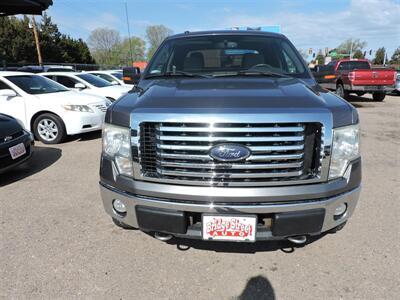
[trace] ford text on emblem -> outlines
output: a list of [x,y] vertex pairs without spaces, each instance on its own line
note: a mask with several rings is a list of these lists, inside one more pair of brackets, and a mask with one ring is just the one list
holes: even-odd
[[211,148],[209,154],[214,160],[226,162],[233,162],[243,160],[249,157],[251,153],[249,149],[246,147],[240,145],[232,144],[220,144]]

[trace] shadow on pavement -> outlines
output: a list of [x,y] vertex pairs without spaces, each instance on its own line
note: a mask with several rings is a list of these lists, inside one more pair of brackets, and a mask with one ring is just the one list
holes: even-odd
[[68,142],[77,141],[79,142],[84,141],[88,141],[97,139],[101,138],[101,130],[97,130],[99,131],[95,131],[81,134],[70,136],[68,136],[65,142],[68,143]]
[[274,290],[269,280],[263,276],[259,276],[251,277],[248,281],[245,288],[241,294],[241,295],[236,298],[238,300],[274,300],[276,299],[275,295]]
[[0,187],[7,185],[30,176],[39,172],[55,163],[61,156],[62,152],[60,149],[51,147],[43,147],[33,146],[33,154],[31,158],[26,162],[4,173],[0,174]]
[[[370,98],[362,97],[354,95],[350,95],[345,99],[355,107],[357,108],[366,107],[373,107],[372,103],[382,103],[380,102],[374,101],[374,100]],[[370,103],[372,104],[369,104]]]
[[318,236],[310,237],[306,243],[301,245],[297,245],[285,240],[281,241],[260,241],[253,243],[229,242],[220,242],[206,241],[194,239],[189,239],[179,238],[175,237],[166,242],[171,245],[176,245],[177,249],[182,251],[186,251],[192,248],[200,250],[231,253],[245,253],[268,252],[280,250],[285,253],[293,253],[297,248],[301,248],[306,246],[324,237],[327,234],[325,233]]

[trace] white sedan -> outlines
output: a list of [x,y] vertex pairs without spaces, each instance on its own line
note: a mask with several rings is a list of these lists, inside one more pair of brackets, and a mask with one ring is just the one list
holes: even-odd
[[97,70],[95,71],[87,71],[86,73],[92,74],[109,82],[114,85],[118,85],[127,86],[131,88],[135,87],[134,86],[133,84],[128,84],[124,82],[122,78],[123,76],[122,70]]
[[116,100],[126,93],[132,89],[126,86],[114,85],[94,75],[84,72],[81,73],[77,72],[48,72],[40,74],[61,84],[68,88],[83,92],[83,93],[107,97],[112,102]]
[[70,90],[56,82],[42,76],[30,73],[14,72],[6,72],[0,72],[0,112],[11,116],[17,119],[25,128],[34,133],[35,137],[44,143],[49,144],[54,144],[62,142],[67,135],[73,135],[81,133],[99,130],[102,128],[106,111],[111,102],[104,97],[89,95]]

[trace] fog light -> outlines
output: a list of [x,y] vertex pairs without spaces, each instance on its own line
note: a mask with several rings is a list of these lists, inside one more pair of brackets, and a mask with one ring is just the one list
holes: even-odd
[[115,199],[113,202],[113,207],[116,212],[123,214],[127,212],[125,204],[120,200],[119,199]]
[[340,204],[336,209],[335,208],[334,216],[339,217],[337,216],[341,216],[346,212],[347,208],[347,204],[345,203]]

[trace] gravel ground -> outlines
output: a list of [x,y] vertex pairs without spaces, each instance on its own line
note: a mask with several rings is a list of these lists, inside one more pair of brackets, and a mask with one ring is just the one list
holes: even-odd
[[0,176],[1,229],[0,234],[0,297],[6,299],[254,299],[399,299],[400,289],[400,220],[400,182],[400,97],[388,96],[383,103],[376,103],[366,98],[353,97],[351,101],[359,110],[362,125],[363,187],[361,198],[355,213],[344,229],[337,234],[326,236],[304,247],[293,249],[286,243],[229,244],[179,241],[163,243],[140,231],[126,231],[115,226],[103,210],[98,187],[98,168],[101,141],[99,132],[74,138],[61,145],[47,146],[37,143],[34,156],[30,163]]

